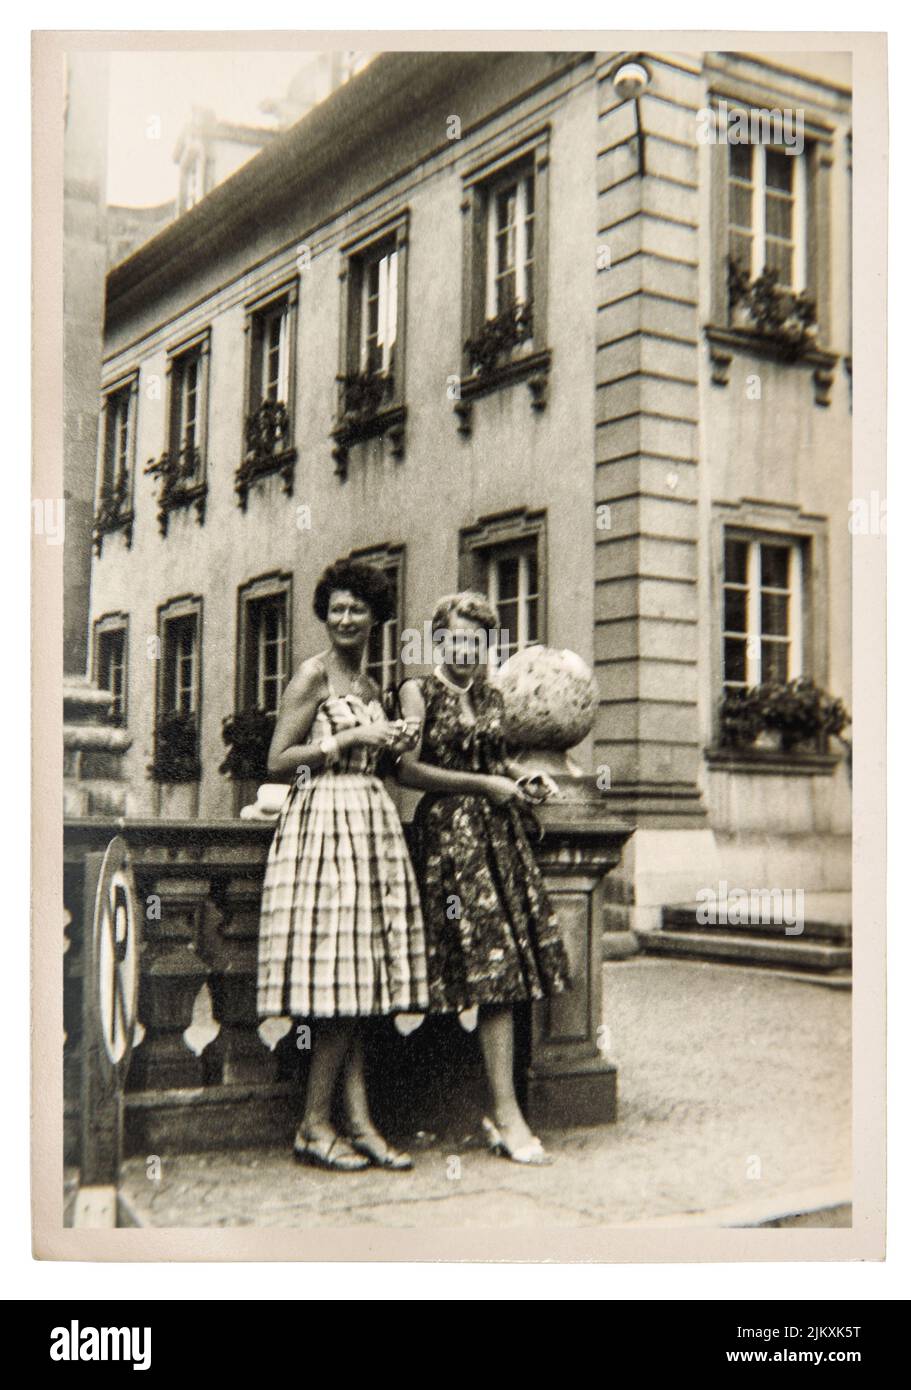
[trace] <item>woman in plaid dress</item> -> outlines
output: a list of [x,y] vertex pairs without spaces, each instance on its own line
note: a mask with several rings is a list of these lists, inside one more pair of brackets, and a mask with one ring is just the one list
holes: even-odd
[[[300,1161],[339,1171],[355,1171],[371,1164],[396,1169],[411,1168],[411,1157],[395,1150],[377,1131],[370,1117],[365,1088],[363,1019],[426,1009],[426,967],[419,896],[397,812],[375,770],[382,749],[400,753],[409,745],[409,729],[384,717],[376,686],[362,670],[370,627],[390,616],[391,596],[384,575],[368,565],[342,562],[325,571],[314,593],[314,610],[326,626],[331,646],[301,666],[283,696],[269,753],[269,775],[293,779],[268,856],[261,910],[258,971],[259,1015],[303,1017],[312,1021],[312,1046],[305,1112],[295,1139],[294,1154]],[[331,1116],[334,1091],[341,1076],[348,1135],[338,1135]]]

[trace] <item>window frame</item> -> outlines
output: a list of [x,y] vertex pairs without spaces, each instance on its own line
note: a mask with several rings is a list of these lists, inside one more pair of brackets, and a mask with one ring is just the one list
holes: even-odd
[[[101,556],[104,535],[116,530],[123,530],[127,548],[131,548],[134,517],[140,369],[135,367],[113,379],[102,386],[97,447],[93,541],[96,554]],[[121,398],[127,402],[127,438],[123,468],[117,469],[115,460],[109,459],[109,443],[112,429],[110,415],[112,403]],[[125,480],[124,495],[119,505],[115,505],[114,490],[120,476]]]
[[[546,408],[552,353],[548,345],[550,128],[546,123],[474,161],[462,174],[462,256],[461,379],[454,407],[460,435],[471,435],[474,402],[490,393],[525,380],[529,388],[534,413]],[[470,344],[477,341],[491,317],[488,313],[491,207],[497,190],[528,172],[534,179],[534,253],[532,265],[532,334],[503,353],[490,370],[480,371],[473,366]]]
[[[388,687],[378,680],[381,692],[398,687],[404,678],[404,670],[402,656],[402,635],[405,628],[405,602],[406,548],[404,544],[391,543],[352,551],[349,555],[349,560],[371,565],[384,571],[394,569],[396,573],[395,591],[396,613],[383,626],[383,630],[393,624],[397,631],[397,650],[390,662],[392,674]],[[371,675],[369,656],[369,643],[368,639],[367,670]],[[384,662],[381,657],[381,673]]]
[[711,687],[710,752],[719,748],[721,729],[719,706],[724,693],[723,623],[724,619],[724,541],[729,538],[776,542],[795,542],[803,547],[801,600],[799,620],[801,634],[803,674],[826,687],[829,677],[829,519],[821,514],[804,512],[799,506],[746,498],[736,502],[717,501],[713,504],[712,521],[710,593],[711,611]]
[[[818,326],[817,352],[809,357],[826,356],[832,333],[831,252],[832,182],[834,128],[821,110],[810,107],[806,101],[752,86],[727,76],[710,86],[707,103],[719,121],[719,107],[726,107],[729,115],[735,112],[766,111],[799,105],[803,113],[804,150],[801,156],[805,171],[805,215],[802,241],[805,271],[803,287],[816,303]],[[728,291],[729,203],[729,142],[717,140],[710,145],[710,217],[712,250],[710,296],[711,328],[733,330]],[[727,384],[716,375],[715,384]]]
[[[343,481],[347,476],[352,446],[373,438],[387,438],[393,459],[403,458],[407,412],[405,393],[407,350],[407,297],[410,208],[403,206],[339,247],[339,343],[335,411],[331,435],[337,476]],[[394,362],[391,371],[368,372],[362,364],[362,333],[365,309],[365,272],[384,248],[396,257]],[[354,378],[382,385],[376,401],[357,409],[352,406],[350,382]]]
[[[770,239],[789,245],[792,258],[791,281],[782,287],[796,293],[807,290],[807,261],[809,246],[809,227],[807,214],[808,150],[806,146],[800,154],[786,156],[793,166],[794,177],[788,195],[791,206],[791,235],[789,239],[768,232],[767,201],[769,195],[768,172],[768,152],[781,152],[781,147],[763,144],[739,146],[751,151],[751,178],[749,182],[751,203],[751,219],[749,229],[751,244],[750,280],[756,279],[767,266],[767,243]],[[728,144],[728,196],[733,182],[746,182],[732,172],[730,152],[734,145]],[[732,227],[743,233],[742,227],[732,223],[728,207],[728,256]],[[785,196],[772,189],[774,196]]]
[[459,588],[474,589],[489,595],[487,580],[491,561],[517,551],[535,547],[537,566],[537,602],[538,606],[537,637],[526,645],[546,645],[548,621],[548,588],[546,511],[520,509],[481,518],[476,524],[461,531],[459,549]]
[[251,640],[250,605],[265,600],[281,598],[284,603],[286,628],[285,637],[285,665],[284,680],[279,700],[293,672],[292,638],[293,621],[292,594],[293,578],[290,572],[273,571],[250,580],[238,588],[235,687],[235,713],[245,713],[259,707],[249,703],[249,677],[251,658]]
[[209,384],[211,349],[211,326],[207,326],[168,348],[166,373],[167,383],[167,430],[166,451],[170,459],[179,461],[182,455],[178,414],[181,410],[181,393],[183,377],[188,361],[192,359],[197,365],[196,447],[199,457],[198,467],[186,481],[187,488],[206,482],[207,469]]
[[[235,491],[237,504],[245,511],[251,486],[258,479],[276,473],[280,474],[286,495],[292,495],[295,463],[297,459],[296,437],[297,395],[297,347],[300,275],[295,273],[283,277],[267,288],[261,288],[244,302],[244,379],[240,463],[235,473]],[[264,363],[262,345],[265,323],[278,308],[282,311],[285,324],[286,362],[284,372],[287,400],[276,395],[275,401],[282,404],[286,414],[287,426],[281,446],[264,448],[259,444],[252,450],[248,444],[248,431],[254,419],[267,402],[262,390]]]
[[169,600],[157,608],[157,630],[159,642],[159,655],[155,686],[154,735],[156,740],[161,719],[167,714],[180,712],[166,707],[167,649],[168,624],[187,617],[195,618],[194,704],[190,712],[195,718],[196,756],[200,759],[204,691],[203,680],[203,597],[199,595],[183,595]]
[[[751,688],[764,682],[762,671],[762,646],[764,642],[788,646],[786,682],[807,674],[804,638],[804,605],[810,601],[806,591],[805,573],[808,563],[806,538],[776,532],[757,532],[735,526],[726,526],[724,532],[724,552],[728,542],[740,542],[747,546],[747,575],[745,585],[735,584],[727,580],[725,559],[721,577],[722,599],[722,696],[729,690]],[[764,633],[762,626],[762,602],[764,594],[771,592],[788,593],[788,630],[784,636]],[[763,584],[761,576],[761,550],[763,546],[785,549],[789,553],[787,590]],[[742,682],[724,680],[724,647],[729,637],[746,643],[745,664],[746,679]],[[730,588],[746,593],[747,627],[743,633],[725,628],[726,594]],[[752,654],[751,647],[758,643],[759,655]]]
[[121,633],[123,637],[123,651],[121,705],[120,716],[112,721],[123,727],[127,725],[129,713],[129,614],[121,611],[101,615],[92,624],[92,659],[91,668],[95,684],[101,689],[110,690],[109,686],[102,680],[101,669],[102,644],[112,633]]

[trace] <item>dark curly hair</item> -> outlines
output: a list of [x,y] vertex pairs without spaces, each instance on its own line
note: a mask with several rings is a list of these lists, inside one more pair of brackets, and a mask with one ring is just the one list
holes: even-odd
[[370,607],[375,622],[384,623],[394,615],[394,600],[391,586],[382,572],[370,564],[349,560],[339,560],[325,570],[315,588],[313,599],[313,610],[320,621],[326,622],[331,594],[335,591],[347,591]]

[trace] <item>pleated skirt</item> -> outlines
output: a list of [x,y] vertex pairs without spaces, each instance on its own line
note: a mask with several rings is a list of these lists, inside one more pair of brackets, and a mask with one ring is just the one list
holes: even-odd
[[419,894],[398,814],[380,779],[365,773],[326,771],[305,788],[293,787],[283,808],[269,852],[264,883],[259,932],[257,1002],[259,1015],[313,1018],[370,1016],[423,1011],[428,1003],[425,947]]

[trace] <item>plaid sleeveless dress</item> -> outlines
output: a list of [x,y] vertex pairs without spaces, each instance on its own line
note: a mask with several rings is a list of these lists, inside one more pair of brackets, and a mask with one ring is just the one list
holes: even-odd
[[[419,895],[398,813],[375,769],[381,750],[360,746],[345,751],[334,766],[289,789],[268,855],[260,915],[257,1004],[259,1015],[312,1018],[378,1015],[423,1011],[428,1004],[425,951]],[[354,694],[338,696],[331,693],[319,706],[308,738],[317,742],[344,729],[385,717],[378,700],[364,701]]]

